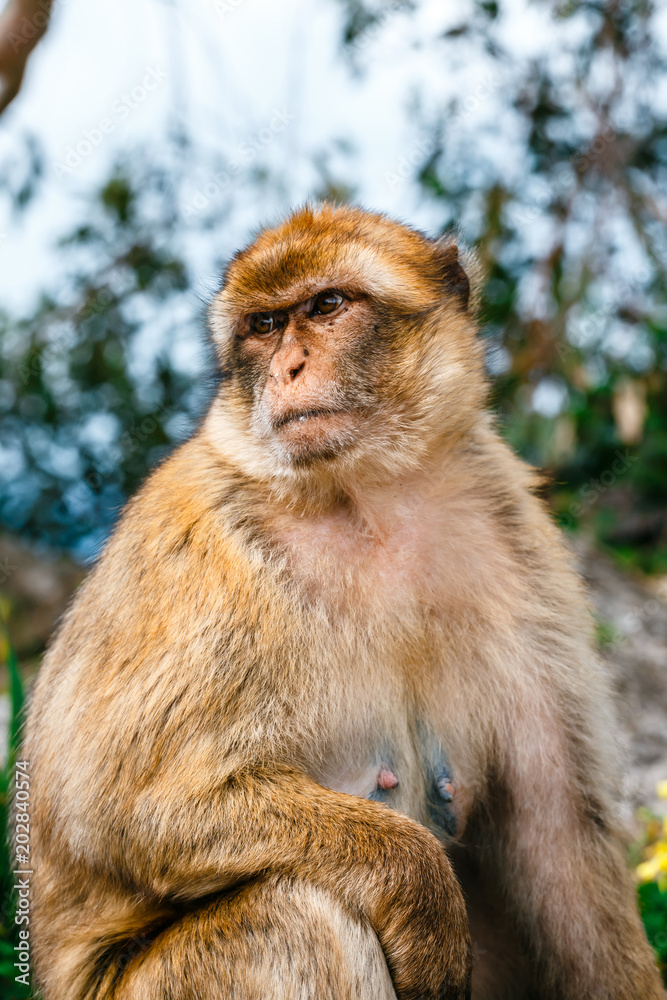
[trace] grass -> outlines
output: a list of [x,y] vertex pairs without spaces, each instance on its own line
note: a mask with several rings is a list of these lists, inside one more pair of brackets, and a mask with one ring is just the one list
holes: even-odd
[[[12,889],[13,879],[12,851],[8,837],[0,837],[0,997],[4,1000],[28,1000],[32,991],[16,981],[15,950],[18,943],[18,928],[14,921],[16,904]],[[19,735],[24,699],[24,690],[17,657],[8,637],[4,622],[0,618],[0,644],[8,673],[11,704],[11,716],[7,762],[0,772],[0,822],[3,830],[9,830],[10,810],[10,791],[14,777],[14,765],[19,744]],[[637,886],[639,907],[649,940],[655,951],[667,987],[667,878],[656,877]],[[639,817],[643,827],[642,836],[634,848],[635,862],[640,859],[653,856],[656,845],[663,843],[662,836],[667,837],[667,820],[663,824],[644,809]]]
[[[15,950],[18,943],[18,927],[15,922],[16,902],[12,887],[14,883],[12,848],[8,836],[0,836],[0,996],[5,1000],[28,1000],[31,990],[15,980],[18,970],[13,966],[17,959]],[[8,637],[4,619],[0,619],[0,641],[8,675],[11,703],[11,717],[6,762],[0,773],[0,830],[9,831],[10,813],[10,793],[14,780],[14,765],[19,742],[19,734],[24,698],[24,691],[17,657]]]
[[[632,854],[640,884],[638,888],[639,906],[649,940],[654,948],[667,985],[667,817],[656,816],[649,809],[641,809],[638,816],[642,829],[641,836],[633,847]],[[658,784],[657,792],[659,797],[667,800],[667,780]]]

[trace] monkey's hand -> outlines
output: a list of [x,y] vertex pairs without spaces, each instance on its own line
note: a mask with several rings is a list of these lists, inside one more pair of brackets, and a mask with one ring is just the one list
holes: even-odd
[[440,842],[425,829],[401,816],[406,827],[384,840],[384,856],[379,862],[386,875],[369,908],[369,916],[381,941],[399,1000],[466,1000],[470,997],[471,949],[465,905],[456,876]]

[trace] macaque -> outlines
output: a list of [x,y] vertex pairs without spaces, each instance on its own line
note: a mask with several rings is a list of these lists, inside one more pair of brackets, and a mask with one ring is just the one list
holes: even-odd
[[234,256],[209,312],[220,368],[218,391],[197,433],[156,470],[128,505],[115,532],[63,621],[34,687],[22,755],[30,762],[33,888],[31,927],[36,979],[45,1000],[577,1000],[663,1000],[660,979],[638,915],[618,814],[619,768],[610,693],[594,651],[591,615],[562,539],[536,493],[537,477],[500,439],[487,408],[487,386],[474,318],[477,300],[475,265],[451,238],[432,239],[377,214],[326,204],[302,209]]

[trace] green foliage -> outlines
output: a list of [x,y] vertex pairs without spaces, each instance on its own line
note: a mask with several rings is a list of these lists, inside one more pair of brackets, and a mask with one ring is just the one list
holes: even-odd
[[595,629],[596,641],[598,648],[602,651],[612,648],[623,636],[619,633],[612,623],[598,618],[595,623]]
[[[631,847],[631,861],[636,870],[640,883],[638,890],[639,907],[649,940],[656,954],[667,985],[667,817],[654,814],[650,809],[641,808],[637,817],[641,825],[641,836]],[[667,799],[667,781],[660,781],[656,790],[660,798]]]
[[649,882],[639,886],[638,891],[640,911],[649,940],[655,951],[667,986],[667,890],[661,890],[656,882]]
[[388,3],[384,2],[371,4],[360,2],[356,0],[343,0],[345,11],[345,21],[343,35],[343,45],[359,48],[363,48],[368,36],[372,34],[385,20],[398,10],[414,10],[414,4],[409,0],[392,0]]
[[[0,313],[0,400],[7,481],[0,495],[0,519],[6,528],[33,539],[70,549],[85,559],[99,547],[124,499],[136,489],[147,473],[191,427],[213,380],[203,376],[194,384],[191,370],[180,368],[174,350],[189,351],[200,370],[206,356],[202,322],[193,327],[186,268],[168,236],[172,225],[169,192],[164,176],[152,170],[130,182],[127,171],[118,170],[101,190],[87,222],[62,241],[62,251],[71,262],[72,277],[57,300],[44,296],[32,316],[16,321]],[[146,345],[145,328],[158,325],[152,344]]]

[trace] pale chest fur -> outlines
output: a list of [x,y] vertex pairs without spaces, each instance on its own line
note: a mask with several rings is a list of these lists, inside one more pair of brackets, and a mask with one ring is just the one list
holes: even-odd
[[[470,651],[470,623],[481,623],[492,605],[497,622],[511,619],[513,590],[511,559],[498,540],[492,521],[480,505],[469,499],[404,493],[383,509],[382,527],[368,525],[344,509],[318,517],[286,518],[273,526],[274,537],[282,550],[290,572],[309,602],[326,610],[319,655],[331,645],[331,656],[355,664],[352,671],[340,664],[346,683],[343,703],[329,705],[331,725],[326,746],[312,776],[332,788],[383,801],[425,823],[431,818],[445,836],[461,833],[474,793],[471,778],[481,770],[475,757],[474,714],[456,696],[461,659],[456,636],[462,629],[467,635],[466,656]],[[446,801],[453,785],[457,789],[453,801]],[[442,697],[442,688],[451,688],[451,696]]]
[[459,605],[461,598],[486,600],[491,595],[498,604],[511,602],[512,594],[504,596],[498,584],[501,574],[511,591],[517,569],[496,524],[484,504],[470,495],[430,491],[416,487],[399,489],[375,510],[371,507],[360,515],[344,507],[324,514],[298,516],[289,514],[277,518],[269,529],[286,558],[289,568],[311,599],[324,601],[333,611],[363,611],[366,618],[383,618],[394,613],[403,616],[408,609],[428,609],[449,613]]

